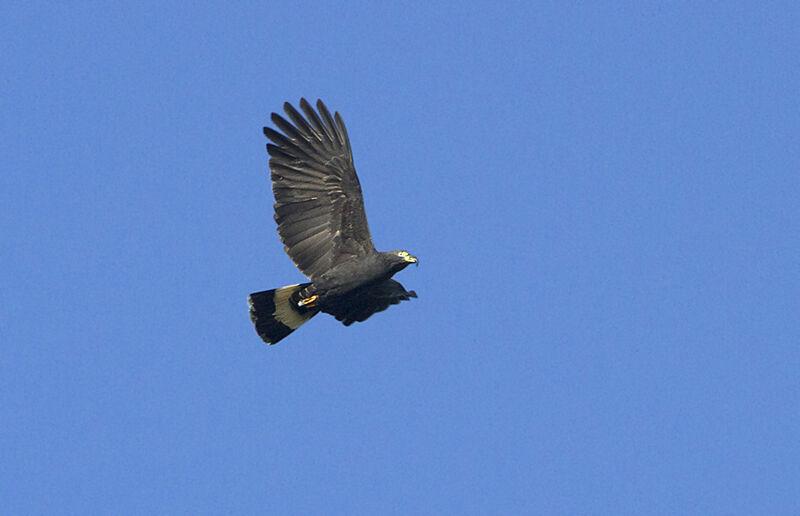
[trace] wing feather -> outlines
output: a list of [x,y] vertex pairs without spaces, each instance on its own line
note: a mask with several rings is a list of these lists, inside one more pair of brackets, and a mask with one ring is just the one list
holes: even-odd
[[331,134],[329,134],[317,113],[305,99],[301,99],[300,104],[301,108],[314,128],[316,135],[315,135],[326,149],[332,150],[332,146],[333,138]]
[[313,279],[350,256],[365,256],[374,250],[366,218],[360,184],[353,163],[351,148],[344,122],[338,112],[332,115],[322,101],[316,101],[317,111],[304,99],[300,99],[300,112],[288,103],[283,104],[287,119],[274,112],[270,117],[277,130],[264,127],[264,134],[272,143],[267,143],[275,201],[275,220],[287,253],[306,276]]

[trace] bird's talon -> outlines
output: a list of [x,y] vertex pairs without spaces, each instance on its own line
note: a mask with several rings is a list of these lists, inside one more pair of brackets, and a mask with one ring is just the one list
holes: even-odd
[[314,295],[310,297],[299,301],[298,304],[299,307],[304,307],[309,308],[314,307],[319,296],[318,295]]

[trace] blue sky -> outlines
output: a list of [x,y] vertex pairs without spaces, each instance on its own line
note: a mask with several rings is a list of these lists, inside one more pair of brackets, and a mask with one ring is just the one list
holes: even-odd
[[[334,4],[204,3],[188,6],[144,2],[111,8],[99,3],[24,3],[3,6],[1,107],[0,246],[0,496],[5,513],[538,514],[797,514],[800,510],[800,200],[800,10],[794,2],[468,3]],[[347,122],[374,241],[379,249],[409,249],[421,262],[396,277],[420,297],[349,328],[321,315],[275,347],[262,344],[248,319],[246,297],[251,292],[302,281],[274,232],[263,127],[272,112],[302,97],[321,98]]]

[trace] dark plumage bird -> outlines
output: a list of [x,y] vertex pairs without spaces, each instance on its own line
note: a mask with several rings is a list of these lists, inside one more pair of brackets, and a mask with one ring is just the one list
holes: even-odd
[[333,117],[321,100],[317,100],[317,112],[305,99],[300,99],[300,107],[305,117],[287,102],[283,106],[289,121],[274,112],[270,119],[281,132],[265,127],[264,134],[272,143],[267,144],[275,202],[274,207],[278,231],[286,252],[310,282],[254,293],[249,296],[250,315],[258,333],[265,342],[275,344],[320,312],[331,314],[345,325],[363,321],[390,306],[417,296],[390,277],[418,259],[403,251],[378,252],[374,247],[368,227],[360,184],[354,167],[350,144],[344,122],[337,111]]

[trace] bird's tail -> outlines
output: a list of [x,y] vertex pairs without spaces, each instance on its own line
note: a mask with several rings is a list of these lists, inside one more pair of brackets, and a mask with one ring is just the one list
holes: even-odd
[[298,293],[311,284],[309,283],[292,285],[272,290],[249,294],[248,300],[251,318],[258,334],[266,343],[274,344],[287,336],[317,314],[319,310],[299,308],[296,304],[302,296]]

